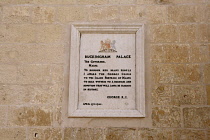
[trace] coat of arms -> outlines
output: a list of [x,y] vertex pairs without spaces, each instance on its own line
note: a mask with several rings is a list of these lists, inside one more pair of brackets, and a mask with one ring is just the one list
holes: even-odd
[[111,41],[110,39],[106,39],[105,41],[101,40],[100,44],[101,43],[100,51],[98,52],[117,52],[116,49],[115,45],[116,41],[114,40]]

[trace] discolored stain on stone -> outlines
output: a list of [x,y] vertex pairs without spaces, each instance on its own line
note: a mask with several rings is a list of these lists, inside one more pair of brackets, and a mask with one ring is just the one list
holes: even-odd
[[198,108],[193,107],[191,108],[184,108],[183,111],[184,123],[184,127],[189,128],[210,128],[210,107],[196,107]]
[[26,140],[26,132],[25,128],[0,128],[0,139],[3,140]]
[[172,130],[164,129],[159,129],[145,128],[141,128],[143,129],[139,129],[138,132],[138,136],[137,140],[172,140]]
[[180,127],[181,125],[181,112],[180,108],[174,107],[154,107],[152,110],[152,116],[153,126],[156,127]]
[[205,132],[202,130],[197,130],[181,129],[176,129],[178,130],[174,130],[174,140],[206,140],[205,137]]
[[106,134],[106,140],[129,140],[127,139],[131,140],[135,140],[136,138],[136,129],[132,128],[108,128]]
[[171,105],[171,99],[172,101],[171,97],[172,91],[172,86],[170,85],[158,85],[154,86],[152,93],[152,103],[155,105]]
[[187,85],[175,85],[173,89],[174,91],[172,97],[173,106],[174,105],[179,105],[177,106],[184,105],[205,105],[206,100],[205,91],[203,86]]
[[53,122],[53,115],[52,111],[53,111],[51,107],[17,107],[10,107],[9,110],[8,117],[10,121],[9,122],[9,126],[51,126]]
[[104,140],[104,129],[98,128],[65,128],[64,131],[64,140]]
[[62,137],[61,128],[30,128],[29,131],[29,140],[62,140]]

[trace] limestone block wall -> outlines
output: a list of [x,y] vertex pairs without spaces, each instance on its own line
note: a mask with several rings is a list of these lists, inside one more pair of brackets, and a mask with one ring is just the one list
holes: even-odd
[[[210,19],[210,0],[0,0],[0,140],[50,140],[54,139],[58,140],[62,139],[67,140],[145,140],[149,139],[160,140],[210,140],[210,134]],[[67,118],[68,88],[69,55],[70,37],[70,24],[74,22],[123,23],[145,23],[146,87],[146,118]]]

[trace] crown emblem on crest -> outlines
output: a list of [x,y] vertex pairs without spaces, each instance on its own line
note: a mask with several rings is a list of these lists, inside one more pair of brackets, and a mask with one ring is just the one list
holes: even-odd
[[110,39],[106,39],[105,41],[101,40],[100,44],[101,42],[100,51],[98,52],[117,52],[116,49],[115,45],[116,41],[114,40],[111,41]]

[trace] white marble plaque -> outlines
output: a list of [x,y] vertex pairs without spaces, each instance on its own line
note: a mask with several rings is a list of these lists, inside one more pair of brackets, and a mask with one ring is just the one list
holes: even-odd
[[70,65],[70,75],[69,98],[69,117],[144,117],[145,115],[144,78],[144,38],[143,25],[129,25],[125,24],[115,25],[74,24],[71,28],[71,42]]

